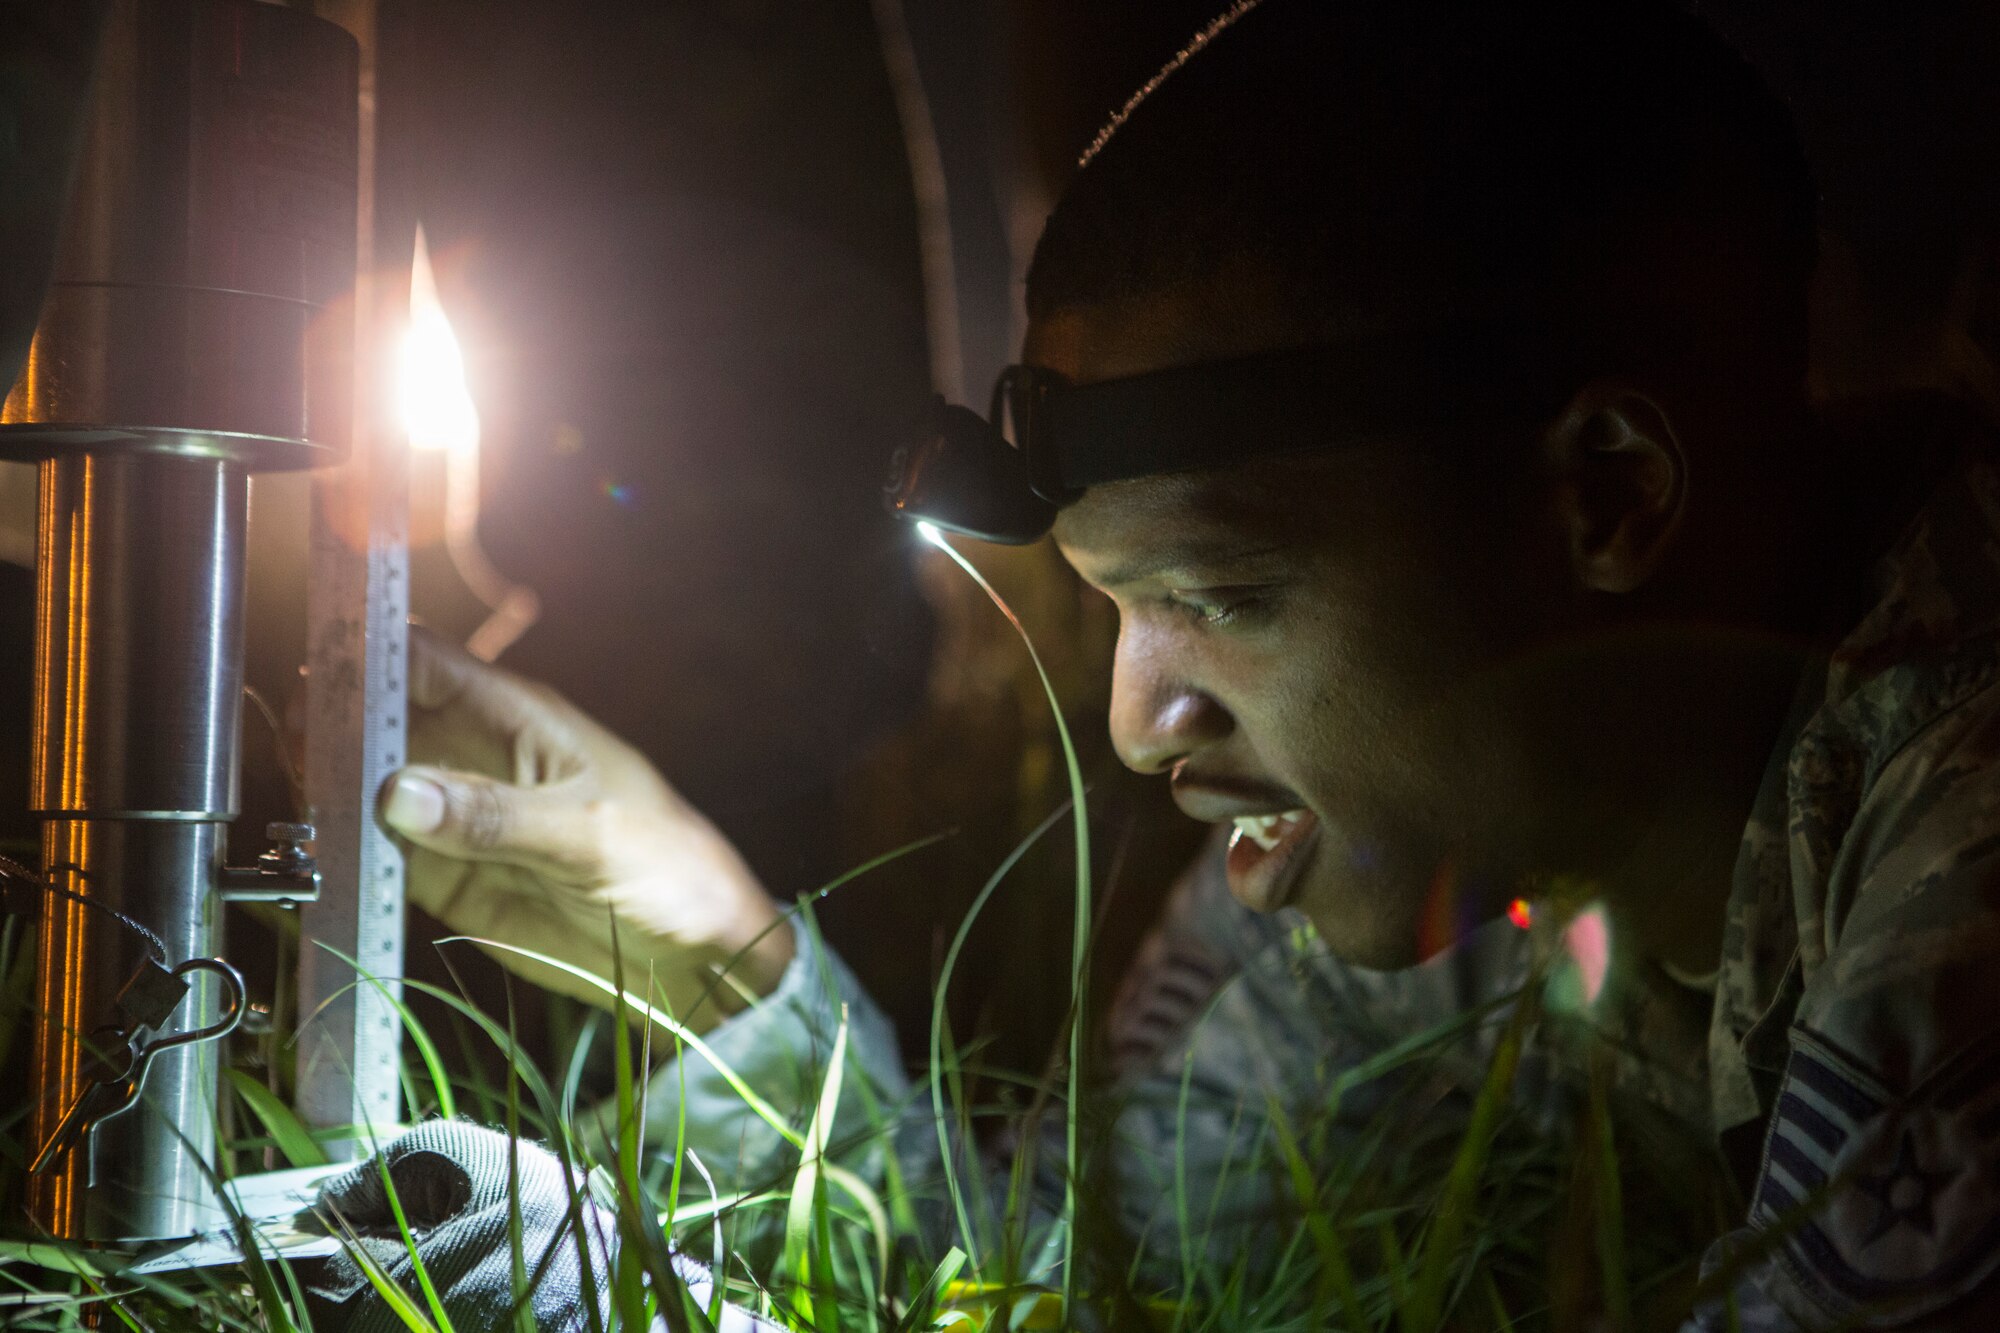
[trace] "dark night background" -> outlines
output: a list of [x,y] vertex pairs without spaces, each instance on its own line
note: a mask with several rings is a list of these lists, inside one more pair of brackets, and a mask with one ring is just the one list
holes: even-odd
[[[425,226],[485,425],[483,540],[500,568],[541,592],[545,616],[503,662],[553,684],[641,748],[737,841],[781,899],[914,837],[949,828],[956,837],[844,888],[822,911],[826,929],[914,1040],[923,1039],[933,963],[989,869],[1063,797],[1053,732],[1018,648],[980,597],[880,512],[875,495],[893,432],[930,390],[917,206],[877,20],[896,0],[684,0],[556,5],[515,0],[382,0],[377,244],[384,264],[406,259],[417,222]],[[2000,42],[1987,4],[1859,5],[1743,0],[1702,7],[1793,102],[1823,182],[1828,240],[1815,372],[1827,395],[1926,382],[2000,402],[1991,367],[2000,253]],[[978,402],[1018,336],[1018,279],[1047,202],[1104,116],[1214,11],[1216,0],[1135,5],[1115,0],[908,0],[906,15],[950,190],[959,358],[942,369]],[[1095,780],[1104,872],[1117,871],[1105,934],[1111,971],[1199,833],[1170,814],[1161,791],[1121,778],[1102,738],[1109,616],[1042,550],[977,553],[1046,645]],[[988,914],[957,996],[955,1029],[1006,1028],[996,1059],[1038,1068],[1062,1014],[1069,874],[1054,848],[1031,859]],[[286,478],[257,484],[251,677],[280,701],[293,689],[303,644],[301,485]],[[31,576],[0,564],[0,606],[11,647],[0,658],[0,832],[24,837]],[[475,625],[474,605],[434,545],[416,553],[418,612],[449,633]],[[253,718],[247,721],[243,848],[284,792]],[[0,521],[21,529],[22,476],[0,477]],[[444,979],[419,925],[411,934],[412,974]],[[233,953],[255,951],[262,927],[244,921]]]

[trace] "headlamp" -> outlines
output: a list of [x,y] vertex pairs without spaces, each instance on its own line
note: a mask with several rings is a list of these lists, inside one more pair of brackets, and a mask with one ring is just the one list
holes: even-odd
[[1257,458],[1326,449],[1420,429],[1440,412],[1445,375],[1435,336],[1416,345],[1400,339],[1357,346],[1316,346],[1194,364],[1080,386],[1045,368],[1011,365],[997,380],[987,417],[936,399],[912,443],[896,451],[884,497],[889,510],[976,539],[1018,546],[1046,535],[1059,511],[1091,485],[1140,477],[1229,467]]

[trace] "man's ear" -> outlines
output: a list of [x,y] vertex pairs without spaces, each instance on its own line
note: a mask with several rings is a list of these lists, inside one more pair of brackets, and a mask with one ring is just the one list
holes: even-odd
[[1578,393],[1544,437],[1544,451],[1554,474],[1557,517],[1567,531],[1573,569],[1579,583],[1595,592],[1630,593],[1647,583],[1663,565],[1679,526],[1688,488],[1688,460],[1664,410],[1655,399],[1627,384],[1600,380]]

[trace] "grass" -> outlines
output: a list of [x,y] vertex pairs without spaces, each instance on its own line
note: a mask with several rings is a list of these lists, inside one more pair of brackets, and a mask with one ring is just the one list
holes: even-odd
[[[1329,1090],[1320,1106],[1244,1105],[1238,1127],[1268,1119],[1271,1135],[1249,1146],[1217,1186],[1174,1159],[1168,1265],[1140,1263],[1118,1241],[1076,1224],[1076,1199],[1102,1196],[1105,1167],[1086,1132],[1066,1133],[1054,1210],[1030,1208],[1025,1173],[975,1178],[965,1148],[1010,1107],[964,1099],[983,1071],[939,1029],[913,1101],[881,1105],[873,1123],[846,1125],[836,1117],[843,1064],[833,1064],[804,1125],[746,1099],[744,1117],[770,1117],[791,1142],[789,1178],[708,1193],[692,1189],[684,1142],[645,1144],[648,1044],[700,1040],[612,979],[620,1002],[650,1021],[594,1026],[615,1057],[615,1135],[596,1143],[571,1111],[581,1076],[534,1069],[508,1024],[441,988],[432,994],[504,1058],[502,1083],[454,1071],[461,1105],[501,1109],[494,1122],[528,1132],[605,1182],[622,1250],[596,1330],[644,1328],[667,1306],[675,1328],[703,1328],[712,1317],[673,1275],[668,1246],[720,1262],[717,1292],[799,1330],[1104,1327],[1240,1333],[1333,1327],[1388,1330],[1670,1327],[1691,1286],[1691,1261],[1721,1219],[1708,1196],[1678,1200],[1621,1148],[1626,1141],[1603,1082],[1588,1088],[1576,1133],[1552,1139],[1511,1104],[1513,1064],[1543,1018],[1521,1002],[1408,1042]],[[85,1312],[108,1304],[118,1328],[310,1329],[293,1265],[274,1261],[135,1281],[11,1265],[0,1269],[0,1325],[24,1329],[82,1329]],[[404,1241],[406,1263],[352,1245],[368,1281],[408,1329],[446,1331],[452,1324],[400,1218],[390,1237]],[[228,1145],[239,1156],[274,1145],[292,1162],[320,1156],[319,1144],[259,1082],[229,1080],[259,1132]],[[1453,1110],[1431,1101],[1428,1079],[1448,1049],[1478,1025],[1501,1032],[1485,1084]],[[1281,1207],[1252,1250],[1231,1240],[1226,1198],[1233,1183],[1269,1180]],[[900,1195],[849,1166],[893,1138],[905,1145]],[[1367,1119],[1335,1129],[1343,1097],[1395,1085]],[[1090,1094],[1068,1115],[1066,1077],[1048,1087],[1067,1125],[1113,1114]],[[544,1257],[514,1236],[517,1292]],[[930,1161],[908,1152],[911,1105],[930,1136]],[[1197,1096],[1191,1065],[1176,1089],[1180,1124]],[[759,1236],[781,1236],[775,1260],[761,1258]],[[1070,1265],[1070,1280],[1035,1261],[1046,1254]]]
[[[1117,1219],[1119,1157],[1108,1129],[1131,1104],[1089,1078],[1090,850],[1082,780],[1067,730],[1061,731],[1072,796],[993,871],[942,961],[924,1067],[907,1095],[871,1085],[840,1058],[852,1034],[843,1009],[827,1068],[799,1123],[726,1068],[746,1122],[764,1123],[784,1143],[784,1168],[769,1179],[719,1182],[688,1146],[689,1124],[677,1114],[669,1142],[647,1142],[647,1099],[673,1094],[673,1076],[646,1077],[666,1057],[694,1051],[722,1070],[725,1061],[633,977],[591,978],[614,1017],[585,1020],[561,1069],[540,1069],[523,1049],[512,1010],[496,1018],[456,991],[411,980],[405,987],[440,1004],[456,1040],[457,1061],[406,1005],[409,1102],[434,1114],[461,1114],[546,1144],[565,1166],[569,1228],[547,1249],[522,1224],[518,1155],[510,1157],[508,1253],[513,1312],[498,1328],[532,1329],[532,1295],[552,1265],[574,1256],[584,1277],[583,1324],[595,1333],[643,1328],[710,1329],[725,1298],[799,1331],[891,1333],[933,1329],[1148,1328],[1181,1333],[1274,1333],[1331,1327],[1399,1333],[1468,1329],[1671,1329],[1688,1307],[1699,1252],[1737,1207],[1716,1164],[1640,1115],[1630,1124],[1600,1060],[1559,1135],[1513,1095],[1523,1054],[1553,1036],[1539,978],[1515,998],[1393,1043],[1319,1081],[1315,1097],[1288,1100],[1247,1087],[1220,1101],[1189,1062],[1168,1092],[1174,1144],[1200,1123],[1241,1147],[1221,1165],[1170,1146],[1164,1174],[1138,1188],[1152,1215],[1135,1237]],[[945,998],[973,923],[1030,845],[1068,820],[1077,849],[1067,1059],[1046,1078],[996,1098],[1006,1084],[948,1030]],[[310,1330],[300,1271],[249,1246],[245,1265],[139,1278],[100,1269],[87,1255],[44,1252],[38,1265],[0,1264],[0,1326],[25,1330],[152,1329]],[[407,1329],[452,1333],[447,1303],[384,1169],[395,1226],[371,1247],[339,1216],[328,1219],[378,1297]],[[268,1082],[234,1069],[225,1075],[227,1142],[216,1168],[323,1162],[327,1135],[310,1132]],[[598,1134],[579,1112],[595,1053],[610,1056],[610,1127]],[[705,1258],[717,1279],[706,1303],[676,1273],[675,1251]],[[1445,1078],[1474,1040],[1491,1050],[1483,1079]],[[586,1223],[596,1216],[615,1228],[617,1262],[601,1264]],[[1012,1170],[987,1170],[977,1149],[1005,1139],[1015,1147]],[[20,959],[8,955],[0,972],[20,1017]],[[1021,1098],[1042,1109],[1043,1134],[1019,1130]],[[19,1170],[21,1121],[13,1119],[0,1148]],[[1247,1222],[1233,1208],[1245,1194],[1275,1202]],[[821,891],[796,908],[806,931]],[[945,548],[1002,607],[975,568]]]

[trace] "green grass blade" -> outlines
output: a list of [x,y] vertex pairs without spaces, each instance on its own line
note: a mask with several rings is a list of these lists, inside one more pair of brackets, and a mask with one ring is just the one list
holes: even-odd
[[[525,1255],[525,1240],[522,1223],[519,1166],[520,1113],[519,1080],[510,1060],[506,1080],[506,1122],[508,1141],[508,1232],[513,1333],[536,1333]],[[508,1023],[507,1030],[510,1045],[518,1046],[516,1015],[511,987],[506,990]]]
[[264,1333],[295,1333],[296,1323],[275,1278],[251,1219],[242,1211],[213,1166],[187,1137],[176,1128],[175,1133],[183,1149],[216,1198],[238,1245],[254,1299],[265,1323]]
[[519,1048],[511,1042],[505,1030],[487,1014],[461,996],[427,982],[405,977],[401,983],[405,989],[412,989],[438,1000],[480,1029],[509,1060],[510,1067],[533,1096],[543,1118],[550,1128],[549,1137],[559,1156],[563,1155],[562,1128],[565,1123],[560,1112],[560,1103],[541,1073]]
[[1500,1291],[1492,1273],[1489,1271],[1483,1274],[1484,1286],[1487,1294],[1491,1327],[1498,1333],[1514,1333],[1515,1324],[1508,1312]]
[[1075,884],[1071,972],[1072,995],[1065,1117],[1065,1177],[1063,1257],[1063,1295],[1065,1311],[1072,1308],[1078,1193],[1083,1167],[1080,1157],[1080,1112],[1088,1029],[1086,1017],[1090,933],[1092,925],[1090,840],[1085,788],[1075,747],[1056,692],[1030,635],[1011,608],[972,563],[939,535],[931,540],[973,580],[1012,626],[1029,655],[1049,705],[1064,758],[1069,785],[1075,847]]
[[598,1031],[600,1012],[593,1009],[586,1017],[576,1034],[560,1090],[560,1103],[564,1119],[571,1120],[575,1119],[575,1108],[590,1054],[594,1047]]
[[944,1091],[946,1004],[950,980],[973,927],[992,895],[1022,858],[1068,811],[1059,807],[1028,833],[996,868],[971,903],[954,934],[943,961],[934,994],[929,1053],[929,1082],[945,1186],[954,1210],[961,1245],[965,1247],[975,1272],[980,1268],[978,1240],[956,1170],[957,1149],[950,1129],[954,1120],[947,1115]]
[[[830,1300],[822,1306],[815,1303],[816,1274],[812,1259],[815,1216],[827,1208],[821,1175],[843,1080],[848,1030],[848,1011],[843,1005],[819,1099],[802,1144],[800,1167],[793,1181],[784,1232],[785,1265],[797,1284],[796,1305],[809,1322],[821,1310],[825,1328],[838,1329],[838,1304]],[[820,1255],[823,1265],[831,1266],[832,1254],[823,1250]],[[831,1274],[817,1274],[822,1280]]]
[[343,1223],[341,1227],[346,1251],[354,1260],[373,1289],[410,1333],[442,1333],[430,1321],[412,1297],[399,1286],[361,1242],[360,1238]]
[[1597,1228],[1597,1246],[1603,1290],[1604,1314],[1610,1328],[1632,1328],[1631,1304],[1623,1223],[1624,1212],[1614,1128],[1603,1077],[1591,1079],[1590,1096],[1591,1145],[1596,1151],[1593,1173],[1596,1187],[1595,1208]]
[[874,1272],[876,1284],[883,1287],[887,1284],[893,1242],[889,1216],[879,1194],[855,1173],[828,1161],[822,1164],[823,1175],[829,1184],[836,1185],[860,1207],[867,1222],[875,1256]]
[[452,936],[439,940],[440,944],[462,941],[529,959],[563,972],[599,990],[615,1002],[621,1002],[667,1031],[710,1063],[748,1108],[794,1146],[803,1146],[803,1137],[783,1121],[782,1117],[697,1035],[666,1013],[635,997],[614,984],[574,965],[526,948],[471,936]]
[[911,1299],[904,1315],[897,1325],[895,1333],[910,1333],[933,1325],[943,1312],[938,1308],[944,1294],[965,1267],[968,1257],[965,1251],[953,1246]]
[[[609,922],[614,986],[617,994],[613,1028],[614,1102],[617,1111],[613,1167],[620,1202],[618,1231],[624,1235],[626,1218],[631,1209],[626,1201],[638,1198],[642,1113],[636,1091],[627,1008],[627,988],[616,918],[613,914]],[[613,1301],[622,1327],[628,1330],[648,1329],[652,1322],[647,1290],[645,1261],[636,1237],[627,1235],[620,1247],[611,1272]]]
[[717,968],[713,977],[688,1009],[689,1020],[705,1006],[726,977],[732,980],[734,968],[768,935],[789,925],[813,903],[824,899],[838,889],[880,867],[941,842],[954,835],[956,831],[948,829],[921,837],[870,858],[844,872],[817,888],[800,896]]
[[1499,1040],[1486,1078],[1475,1102],[1468,1129],[1455,1156],[1422,1255],[1418,1281],[1412,1291],[1404,1323],[1406,1333],[1430,1333],[1441,1325],[1446,1303],[1446,1289],[1472,1219],[1479,1184],[1500,1119],[1505,1110],[1525,1036],[1536,1008],[1531,991],[1520,1000]]
[[1366,1327],[1358,1291],[1346,1250],[1330,1216],[1320,1202],[1318,1181],[1302,1150],[1289,1116],[1274,1098],[1267,1099],[1267,1118],[1276,1138],[1293,1193],[1302,1211],[1305,1227],[1320,1260],[1316,1305],[1323,1307],[1330,1296],[1338,1302],[1348,1327],[1358,1329]]
[[325,1165],[329,1159],[295,1112],[274,1093],[245,1070],[230,1068],[223,1071],[226,1078],[293,1167]]
[[[415,1016],[398,994],[356,960],[330,945],[315,939],[314,944],[347,965],[356,973],[357,979],[370,985],[397,1011],[403,1025],[403,1030],[417,1050],[432,1084],[440,1117],[447,1119],[457,1118],[455,1099],[436,1047],[425,1027]],[[342,987],[324,1001],[300,1023],[300,1031],[329,1005],[346,992],[347,987]]]
[[408,1224],[386,1160],[379,1151],[375,1155],[376,1166],[384,1189],[385,1197],[398,1228],[398,1233],[411,1262],[412,1270],[432,1317],[437,1333],[455,1333],[429,1275]]

